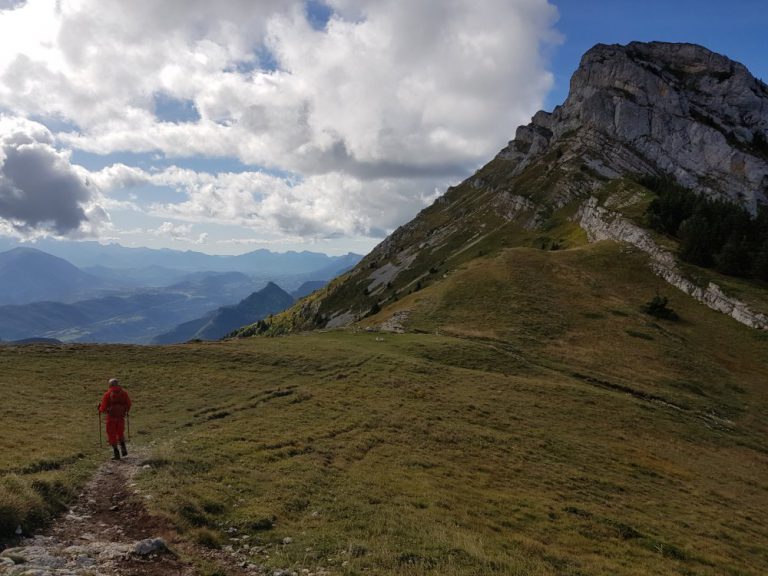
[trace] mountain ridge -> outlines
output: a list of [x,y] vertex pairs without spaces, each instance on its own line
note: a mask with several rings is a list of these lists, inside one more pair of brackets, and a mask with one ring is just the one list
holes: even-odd
[[[107,261],[111,268],[141,269],[156,266],[175,269],[185,272],[208,270],[218,272],[240,271],[246,273],[262,272],[268,275],[281,274],[309,273],[331,267],[336,261],[340,262],[339,268],[346,266],[349,261],[362,256],[350,252],[344,255],[334,256],[319,252],[289,250],[285,252],[275,252],[265,249],[260,249],[237,255],[215,255],[189,250],[184,251],[167,248],[157,249],[141,247],[126,247],[116,243],[104,244],[94,241],[74,242],[70,241],[40,240],[35,243],[35,248],[52,255],[65,259],[77,267],[84,267],[104,265]],[[27,246],[16,242],[6,242],[7,249]]]
[[[279,333],[323,327],[339,327],[354,323],[441,279],[470,260],[518,245],[552,249],[572,248],[596,240],[628,241],[629,223],[644,230],[644,213],[655,193],[640,182],[645,178],[670,179],[679,186],[693,189],[701,196],[727,200],[754,214],[768,203],[768,87],[740,64],[695,44],[645,43],[634,42],[625,46],[598,44],[586,53],[571,80],[571,90],[564,103],[550,112],[539,111],[492,160],[459,185],[448,188],[444,195],[380,243],[352,271],[275,318],[267,333]],[[650,233],[632,245],[650,256],[649,263],[656,273],[700,301],[754,327],[768,329],[768,315],[725,293],[717,283],[701,284],[684,273],[677,263],[675,240]],[[255,331],[244,329],[243,336]]]

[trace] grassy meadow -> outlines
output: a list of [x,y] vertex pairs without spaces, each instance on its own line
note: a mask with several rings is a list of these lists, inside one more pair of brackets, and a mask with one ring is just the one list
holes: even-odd
[[[648,272],[642,255],[608,242],[570,250],[510,249],[493,258],[478,258],[449,272],[445,280],[399,299],[393,307],[408,312],[408,334],[384,334],[360,329],[160,347],[73,345],[0,347],[3,399],[0,405],[0,530],[33,525],[61,507],[108,452],[99,448],[95,406],[110,376],[120,377],[133,397],[132,444],[147,447],[150,466],[136,479],[152,510],[168,516],[190,538],[241,547],[246,540],[229,541],[232,526],[252,545],[254,562],[282,568],[328,568],[333,574],[760,575],[768,570],[768,338],[675,292]],[[654,320],[639,310],[659,289],[682,318],[677,322]],[[384,312],[365,321],[374,326],[388,315]]]

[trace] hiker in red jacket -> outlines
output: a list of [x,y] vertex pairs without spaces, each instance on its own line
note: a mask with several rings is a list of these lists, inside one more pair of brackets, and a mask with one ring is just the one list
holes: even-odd
[[[101,402],[98,407],[99,413],[106,413],[106,430],[109,444],[113,447],[113,460],[119,460],[123,456],[127,456],[127,450],[124,437],[125,419],[129,412],[131,407],[131,401],[129,396],[125,390],[121,387],[117,379],[113,378],[108,381],[109,387],[107,391],[103,396]],[[118,442],[120,447],[120,451],[118,451]]]

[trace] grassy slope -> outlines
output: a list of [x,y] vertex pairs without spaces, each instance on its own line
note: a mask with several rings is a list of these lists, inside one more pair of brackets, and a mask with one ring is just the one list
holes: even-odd
[[[133,426],[135,442],[152,443],[155,464],[139,481],[154,496],[153,505],[185,528],[231,524],[268,543],[292,536],[292,544],[273,547],[267,564],[302,567],[333,566],[337,573],[421,574],[763,574],[768,568],[768,523],[760,511],[768,507],[768,400],[763,376],[768,372],[768,338],[663,286],[643,265],[643,256],[608,242],[577,249],[551,252],[527,248],[508,249],[498,257],[477,259],[451,270],[445,280],[399,300],[395,306],[411,311],[410,327],[426,333],[398,335],[340,332],[169,347],[96,346],[0,348],[5,401],[0,409],[5,433],[0,438],[1,485],[44,479],[68,485],[94,462],[97,435],[92,411],[106,377],[116,373],[127,383],[137,405]],[[654,322],[638,310],[660,288],[683,318],[680,323]],[[61,458],[62,470],[24,474],[23,468]],[[67,426],[49,434],[49,422],[67,422]],[[277,518],[273,530],[261,529],[271,517]],[[0,506],[10,492],[0,488]]]

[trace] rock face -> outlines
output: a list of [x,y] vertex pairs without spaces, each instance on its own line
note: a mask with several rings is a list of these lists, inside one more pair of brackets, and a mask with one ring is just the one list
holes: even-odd
[[[529,125],[518,128],[515,139],[499,155],[516,162],[515,172],[519,173],[567,139],[567,153],[579,155],[592,170],[605,177],[614,177],[629,173],[671,175],[682,185],[710,195],[723,196],[744,204],[754,213],[758,204],[768,202],[768,86],[751,75],[743,65],[695,44],[633,43],[626,45],[597,45],[585,54],[572,78],[568,99],[551,113],[538,112]],[[566,204],[574,194],[566,192],[559,201]]]

